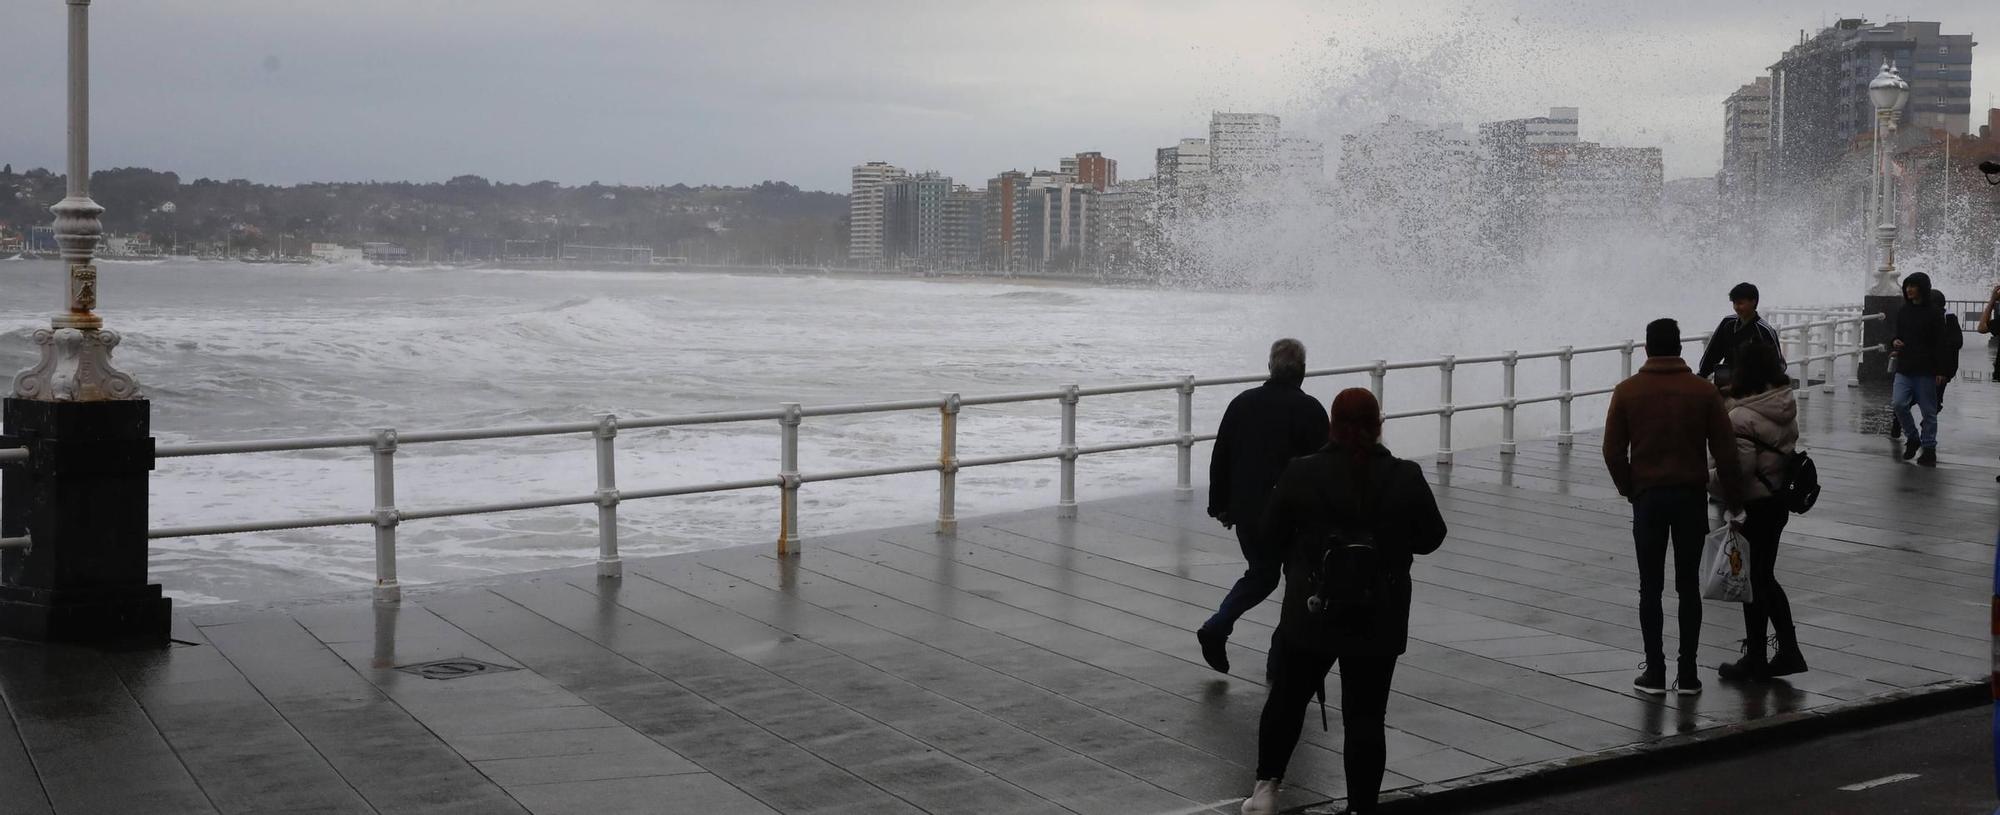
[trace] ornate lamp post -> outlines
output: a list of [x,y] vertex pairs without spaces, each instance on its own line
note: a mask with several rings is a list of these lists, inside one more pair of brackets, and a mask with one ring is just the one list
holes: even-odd
[[101,237],[101,207],[90,198],[88,0],[65,0],[68,12],[68,195],[52,208],[67,281],[64,308],[33,339],[41,358],[14,378],[14,394],[5,400],[0,447],[27,449],[27,462],[8,464],[0,490],[0,532],[10,538],[27,537],[28,547],[0,550],[0,635],[47,641],[134,641],[161,644],[167,641],[169,603],[147,579],[147,482],[153,462],[153,441],[149,433],[149,406],[132,377],[115,369],[109,356],[121,339],[95,313],[99,285],[93,257]]
[[1876,110],[1876,133],[1874,141],[1875,163],[1874,215],[1876,238],[1880,248],[1880,264],[1877,268],[1868,294],[1872,296],[1900,296],[1894,261],[1894,245],[1897,235],[1899,219],[1895,211],[1898,203],[1892,170],[1894,134],[1896,130],[1896,116],[1906,104],[1909,94],[1908,85],[1889,64],[1885,64],[1879,74],[1869,85],[1869,97]]
[[[1887,63],[1869,86],[1869,98],[1876,110],[1874,148],[1873,187],[1864,225],[1872,223],[1878,260],[1871,272],[1863,309],[1865,314],[1894,314],[1902,305],[1902,291],[1897,279],[1894,252],[1899,220],[1896,215],[1897,198],[1894,179],[1891,173],[1896,116],[1908,100],[1908,84]],[[1871,353],[1859,364],[1858,378],[1870,381],[1890,380],[1885,353]],[[1892,331],[1889,319],[1880,319],[1864,324],[1864,342],[1870,346],[1887,346]]]

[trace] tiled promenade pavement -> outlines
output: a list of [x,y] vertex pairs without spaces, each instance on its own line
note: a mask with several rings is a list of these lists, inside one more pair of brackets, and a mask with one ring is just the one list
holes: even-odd
[[[585,569],[415,591],[399,611],[376,611],[363,597],[181,612],[172,650],[122,654],[0,643],[0,813],[218,812],[604,813],[1152,813],[1230,811],[1251,784],[1262,653],[1277,615],[1269,602],[1238,627],[1231,677],[1203,667],[1192,634],[1242,568],[1233,538],[1191,504],[1163,494],[1086,503],[1076,521],[1056,521],[1049,510],[967,520],[955,541],[916,527],[809,540],[802,561],[781,564],[764,546],[632,562],[622,583],[601,584]],[[1995,386],[1967,378],[1949,396],[1942,467],[1925,471],[1898,460],[1881,434],[1880,394],[1855,389],[1813,394],[1803,420],[1827,489],[1816,511],[1791,521],[1780,563],[1813,670],[1786,683],[1744,688],[1711,680],[1703,697],[1661,701],[1627,688],[1640,660],[1627,506],[1610,491],[1592,435],[1565,452],[1552,442],[1528,442],[1511,462],[1491,450],[1465,451],[1446,473],[1431,469],[1452,533],[1441,552],[1419,561],[1413,646],[1395,676],[1389,783],[1395,787],[1442,781],[1985,675],[2000,412]],[[1328,734],[1311,715],[1288,798],[1297,806],[1342,793],[1338,711]],[[1704,631],[1704,665],[1733,659],[1741,623],[1736,607],[1710,603]],[[440,682],[392,669],[450,656],[521,669]]]

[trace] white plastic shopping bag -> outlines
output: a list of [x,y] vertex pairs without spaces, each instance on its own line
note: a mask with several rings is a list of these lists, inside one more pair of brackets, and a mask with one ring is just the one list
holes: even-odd
[[1749,549],[1746,539],[1730,525],[1726,524],[1708,534],[1705,540],[1702,558],[1702,594],[1703,598],[1732,602],[1750,602],[1752,598]]

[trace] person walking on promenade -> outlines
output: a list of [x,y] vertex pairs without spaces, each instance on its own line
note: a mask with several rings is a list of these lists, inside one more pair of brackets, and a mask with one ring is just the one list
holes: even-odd
[[[1895,318],[1891,354],[1895,367],[1892,403],[1893,418],[1900,426],[1905,440],[1903,459],[1917,458],[1921,466],[1936,466],[1938,395],[1942,355],[1944,351],[1944,314],[1930,301],[1931,284],[1927,275],[1920,272],[1905,277],[1903,286],[1905,301]],[[1910,415],[1913,404],[1921,414],[1921,426]]]
[[[1996,311],[2000,311],[2000,285],[1996,285],[1990,294],[1976,327],[1978,332],[1984,335],[1992,336],[1996,329]],[[2000,383],[2000,355],[1995,355],[1992,380]],[[2000,476],[1996,476],[1996,481],[2000,481]]]
[[1348,814],[1374,812],[1386,764],[1386,712],[1395,662],[1406,649],[1411,598],[1410,573],[1414,556],[1435,552],[1448,532],[1428,482],[1417,463],[1396,458],[1379,443],[1382,423],[1380,404],[1367,389],[1345,389],[1333,400],[1327,445],[1320,452],[1293,460],[1275,487],[1263,532],[1283,548],[1286,588],[1275,644],[1277,665],[1259,725],[1257,781],[1241,811],[1247,815],[1276,812],[1278,792],[1301,733],[1306,708],[1315,693],[1323,694],[1328,672],[1339,663]]
[[1603,440],[1603,456],[1618,491],[1633,505],[1633,532],[1641,583],[1639,608],[1646,662],[1632,686],[1642,692],[1661,696],[1668,692],[1664,671],[1661,598],[1664,588],[1664,559],[1671,542],[1679,601],[1680,647],[1675,690],[1683,696],[1701,693],[1697,659],[1702,612],[1699,561],[1708,527],[1704,494],[1709,475],[1708,458],[1713,457],[1719,477],[1722,503],[1732,516],[1740,512],[1742,490],[1736,443],[1722,395],[1715,387],[1694,375],[1681,357],[1680,327],[1673,319],[1658,319],[1646,326],[1647,361],[1639,372],[1617,385],[1609,403]]
[[1260,533],[1269,493],[1292,458],[1313,452],[1323,444],[1328,420],[1325,410],[1301,388],[1306,368],[1306,350],[1298,340],[1286,338],[1272,344],[1268,364],[1270,380],[1240,394],[1228,405],[1220,424],[1211,457],[1208,514],[1235,532],[1248,567],[1223,600],[1217,612],[1198,629],[1197,638],[1205,661],[1215,670],[1226,673],[1230,667],[1225,646],[1237,619],[1270,596],[1280,581],[1282,563],[1280,545]]
[[1744,281],[1732,288],[1729,294],[1734,314],[1724,318],[1711,335],[1697,370],[1697,375],[1706,380],[1713,376],[1718,388],[1727,386],[1733,365],[1733,352],[1743,344],[1751,342],[1768,345],[1778,350],[1782,360],[1782,344],[1778,331],[1758,315],[1759,289],[1753,284]]
[[[1717,672],[1724,681],[1759,680],[1804,672],[1808,668],[1799,647],[1788,600],[1774,573],[1779,541],[1791,511],[1776,490],[1785,483],[1785,469],[1799,438],[1797,403],[1782,361],[1771,347],[1748,342],[1732,354],[1737,363],[1729,392],[1728,415],[1735,439],[1742,479],[1744,517],[1739,528],[1750,546],[1752,601],[1742,604],[1746,635],[1741,659],[1720,665]],[[1777,645],[1775,656],[1767,657],[1766,627],[1775,628]],[[1710,479],[1709,491],[1721,495],[1720,477]]]
[[[1963,344],[1962,330],[1956,316],[1949,311],[1947,295],[1936,289],[1931,289],[1928,299],[1931,306],[1943,315],[1943,325],[1941,329],[1939,351],[1937,356],[1936,395],[1937,410],[1941,415],[1944,405],[1944,398],[1949,385],[1957,376]],[[1902,437],[1900,421],[1891,421],[1891,439],[1898,439]]]

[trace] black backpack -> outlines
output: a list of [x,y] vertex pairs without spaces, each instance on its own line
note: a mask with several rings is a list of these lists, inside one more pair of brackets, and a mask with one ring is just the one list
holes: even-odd
[[[1367,516],[1362,521],[1363,525],[1338,528],[1329,533],[1317,564],[1308,578],[1307,612],[1317,621],[1325,622],[1330,616],[1326,612],[1337,611],[1350,620],[1371,611],[1380,604],[1387,592],[1389,576],[1381,566],[1381,553],[1373,527],[1378,519],[1374,497],[1364,490],[1355,506]],[[1369,481],[1378,489],[1395,471],[1378,472],[1382,467],[1372,466],[1369,473]]]
[[1805,450],[1796,448],[1793,452],[1787,453],[1764,441],[1749,435],[1738,434],[1738,438],[1749,440],[1759,449],[1777,454],[1785,460],[1780,475],[1781,483],[1775,485],[1753,464],[1753,471],[1758,479],[1774,496],[1779,497],[1790,512],[1803,515],[1814,506],[1821,491],[1816,465]]

